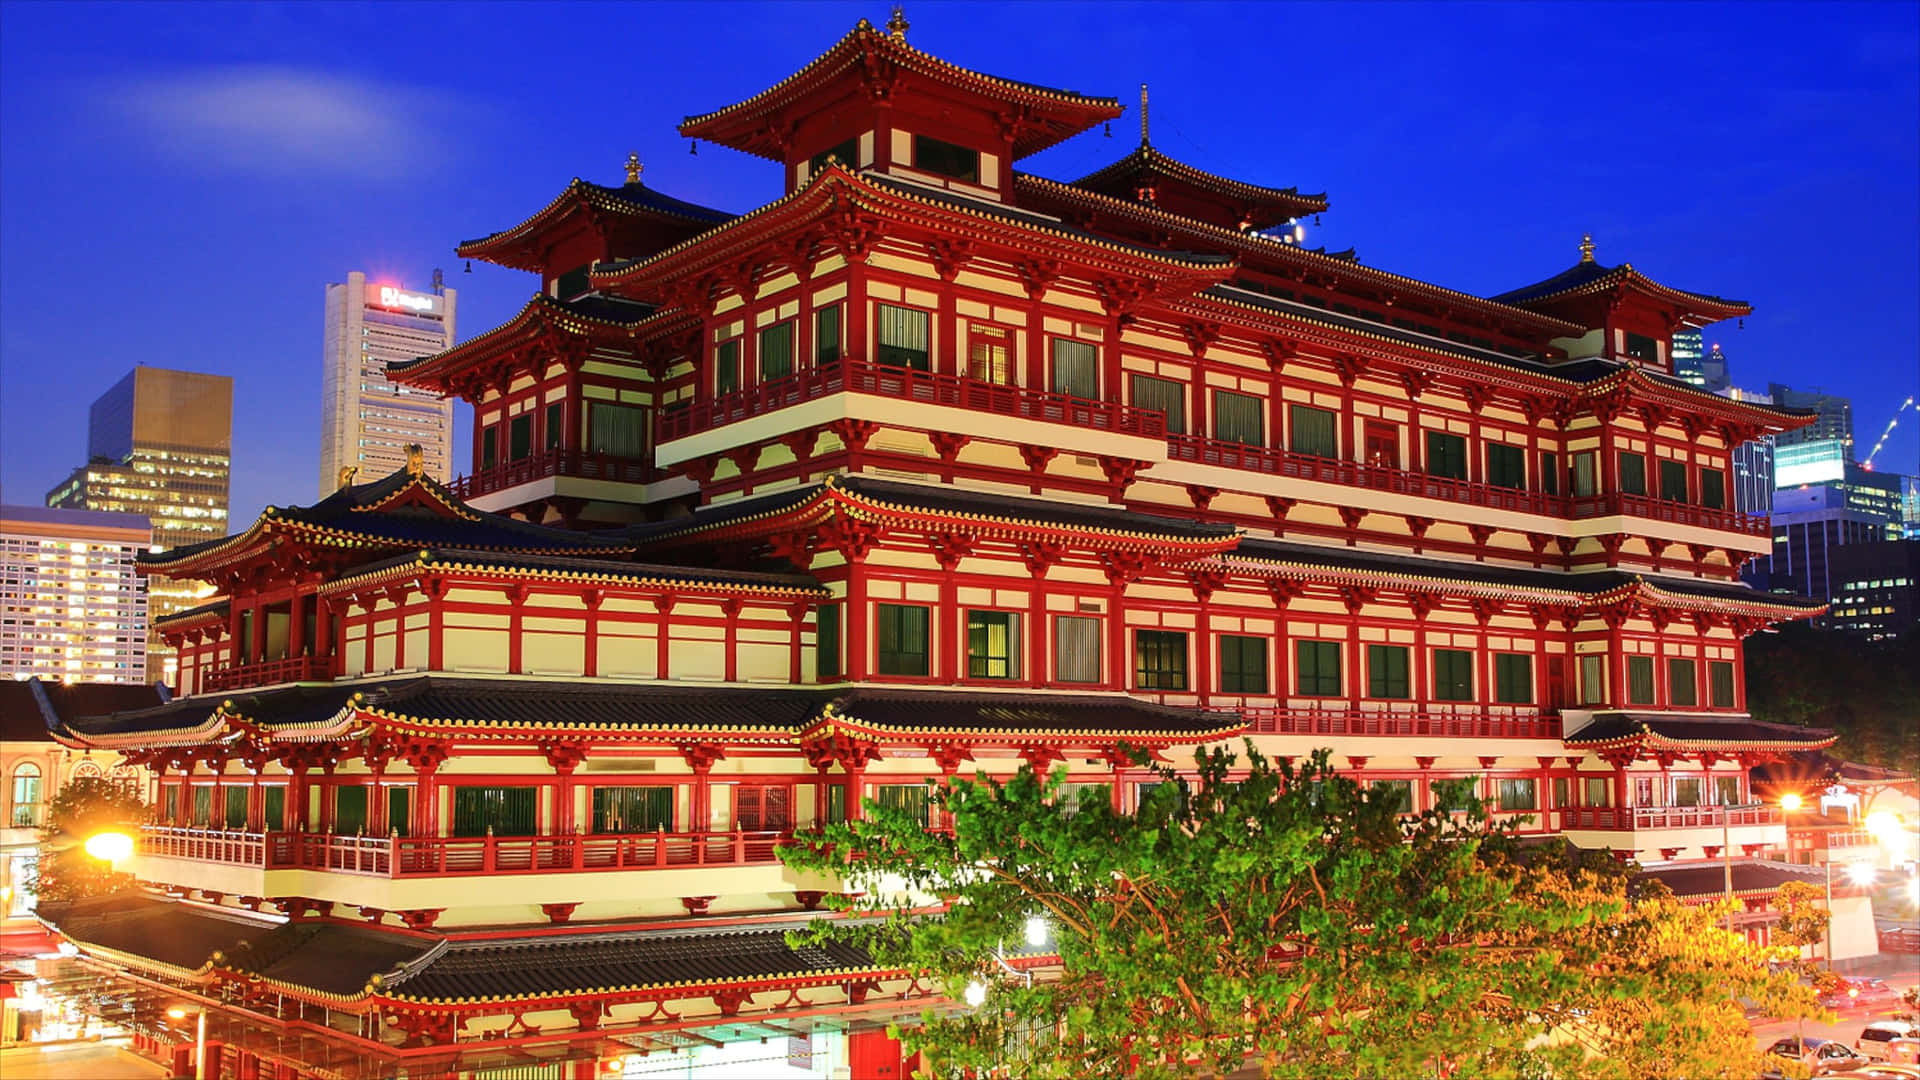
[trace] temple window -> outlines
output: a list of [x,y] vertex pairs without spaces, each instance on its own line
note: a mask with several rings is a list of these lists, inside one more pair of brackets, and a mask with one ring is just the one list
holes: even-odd
[[496,427],[489,425],[483,429],[480,468],[485,469],[493,468],[498,462],[498,432]]
[[673,831],[674,788],[666,785],[599,787],[592,789],[591,833],[604,834]]
[[358,785],[336,787],[333,826],[333,832],[342,835],[359,835],[364,833],[368,824],[368,807],[367,788]]
[[1694,707],[1698,705],[1698,688],[1695,662],[1690,659],[1670,658],[1668,662],[1669,694],[1671,705],[1678,707]]
[[1469,651],[1435,649],[1432,654],[1433,680],[1433,699],[1441,701],[1470,701],[1474,700],[1473,677],[1473,653]]
[[489,831],[498,836],[536,835],[538,826],[537,805],[538,789],[531,786],[455,786],[452,791],[452,835],[456,837],[485,836]]
[[1366,420],[1364,427],[1364,450],[1363,459],[1370,467],[1399,468],[1399,429],[1397,425],[1377,420]]
[[1598,493],[1598,458],[1596,453],[1591,450],[1570,455],[1572,479],[1572,495],[1576,497],[1590,497]]
[[1430,791],[1436,808],[1444,812],[1455,813],[1464,812],[1469,809],[1469,801],[1478,792],[1478,777],[1453,777],[1430,782]]
[[1643,656],[1629,656],[1626,663],[1628,687],[1628,704],[1639,705],[1652,705],[1655,699],[1654,680],[1654,667],[1652,658]]
[[1589,807],[1604,807],[1611,804],[1611,785],[1606,777],[1585,777],[1583,783],[1582,804]]
[[247,817],[248,789],[240,786],[228,786],[223,789],[224,793],[224,827],[230,830],[239,830],[247,827]]
[[1659,465],[1660,486],[1661,498],[1666,501],[1686,503],[1688,497],[1688,488],[1687,467],[1683,462],[1669,461],[1662,461]]
[[196,827],[210,827],[213,823],[213,788],[209,785],[194,785],[192,789],[192,810],[189,824]]
[[874,801],[882,809],[902,811],[917,819],[923,829],[930,821],[929,789],[925,783],[911,784],[884,784],[875,786]]
[[739,355],[739,340],[730,340],[716,345],[714,355],[714,383],[716,395],[725,395],[738,390],[740,386]]
[[877,671],[881,675],[924,676],[929,675],[929,609],[923,606],[880,603],[876,611]]
[[1061,784],[1055,794],[1053,803],[1063,816],[1073,816],[1086,807],[1111,802],[1111,786],[1103,783],[1078,783],[1070,782]]
[[1495,701],[1504,704],[1533,704],[1532,665],[1532,656],[1525,654],[1499,653],[1494,656],[1495,692]]
[[1497,808],[1502,812],[1538,810],[1537,780],[1530,778],[1507,778],[1497,781]]
[[968,326],[968,354],[967,373],[970,378],[998,385],[1012,385],[1013,379],[1008,331],[1000,327],[973,323]]
[[1735,704],[1734,664],[1730,661],[1709,661],[1708,666],[1710,693],[1710,705],[1715,708],[1733,708]]
[[[410,834],[413,788],[397,785],[386,788],[387,808],[387,829],[389,833],[405,836]],[[269,822],[275,820],[269,815]]]
[[1464,480],[1468,477],[1466,441],[1462,436],[1429,430],[1426,434],[1426,472],[1433,476]]
[[1135,680],[1137,688],[1145,690],[1187,690],[1187,634],[1183,632],[1141,629],[1135,631]]
[[1268,692],[1267,652],[1268,644],[1266,638],[1240,635],[1221,635],[1218,640],[1220,667],[1219,690],[1224,693],[1264,694]]
[[1265,409],[1263,400],[1255,396],[1216,389],[1213,400],[1215,437],[1221,441],[1257,446],[1265,445],[1264,420]]
[[1645,363],[1658,365],[1659,361],[1659,346],[1656,339],[1627,331],[1625,335],[1625,351],[1628,356]]
[[548,404],[545,409],[544,426],[544,449],[553,450],[562,446],[565,424],[564,416],[565,412],[564,402],[555,401]]
[[1337,439],[1337,415],[1331,411],[1297,404],[1289,406],[1290,450],[1295,453],[1325,458],[1337,458],[1339,454]]
[[265,831],[276,831],[286,828],[286,798],[287,790],[285,786],[276,785],[263,788],[263,827]]
[[926,312],[889,304],[877,304],[877,346],[876,361],[882,365],[925,371],[930,369],[929,336],[929,317]]
[[1619,456],[1619,487],[1623,493],[1642,496],[1647,495],[1647,483],[1646,460],[1643,454],[1623,452]]
[[1368,697],[1380,699],[1408,699],[1411,695],[1409,672],[1409,650],[1403,646],[1381,645],[1368,645],[1366,651],[1368,686]]
[[641,459],[646,455],[648,431],[648,412],[645,408],[590,401],[588,405],[589,434],[588,449],[592,452],[618,458]]
[[792,828],[792,792],[790,787],[783,785],[742,785],[735,788],[734,813],[734,825],[736,829],[749,832],[786,832]]
[[1672,805],[1676,807],[1696,807],[1704,805],[1705,781],[1698,777],[1676,777],[1673,781],[1673,798]]
[[913,142],[913,167],[918,170],[968,183],[979,183],[980,155],[978,151],[947,142],[925,135],[915,134]]
[[1714,778],[1715,795],[1717,804],[1723,806],[1732,806],[1739,805],[1741,801],[1740,780],[1739,776],[1720,776]]
[[1098,398],[1097,350],[1093,344],[1069,339],[1055,338],[1052,342],[1052,391],[1072,397],[1091,400]]
[[1303,696],[1335,697],[1342,693],[1341,664],[1341,643],[1332,641],[1303,640],[1296,642],[1296,692]]
[[1700,506],[1713,509],[1724,509],[1726,504],[1725,493],[1725,473],[1718,469],[1703,469],[1700,475]]
[[1493,486],[1507,488],[1524,488],[1526,483],[1524,451],[1518,447],[1490,442],[1487,447],[1487,483]]
[[837,362],[841,355],[840,326],[841,306],[836,303],[821,307],[814,312],[814,358],[816,365],[822,366]]
[[1021,673],[1020,662],[1021,650],[1020,617],[1017,613],[993,611],[968,611],[967,646],[968,676],[972,678],[999,679],[1018,679]]
[[1083,616],[1058,616],[1055,620],[1055,677],[1057,681],[1071,683],[1097,683],[1101,681],[1100,638],[1100,619]]
[[1555,452],[1542,452],[1540,456],[1540,488],[1545,494],[1557,496],[1560,491],[1559,458]]
[[583,265],[558,276],[555,281],[553,294],[556,298],[564,300],[582,296],[591,291],[590,274],[590,265]]
[[532,414],[524,412],[511,418],[509,422],[509,461],[522,461],[530,456],[532,443]]
[[1400,814],[1409,814],[1413,812],[1413,789],[1411,780],[1375,780],[1370,787],[1370,801],[1388,803],[1394,807],[1394,812]]
[[793,321],[785,321],[766,327],[760,331],[758,345],[759,379],[764,382],[787,377],[793,373]]
[[1654,778],[1646,776],[1634,777],[1634,806],[1641,807],[1651,807],[1660,805],[1657,798],[1657,791]]
[[816,610],[816,678],[822,682],[836,678],[841,674],[840,651],[840,607],[836,604],[823,604]]
[[857,137],[848,139],[816,154],[809,161],[809,176],[816,175],[826,167],[827,161],[831,158],[850,171],[859,168],[858,149],[859,141]]
[[10,826],[18,828],[34,827],[39,824],[42,784],[41,772],[37,765],[29,762],[20,764],[14,771],[12,781]]
[[1164,414],[1166,431],[1172,434],[1182,434],[1186,432],[1184,403],[1185,387],[1177,381],[1134,373],[1131,377],[1131,399],[1134,406],[1144,409],[1158,410]]

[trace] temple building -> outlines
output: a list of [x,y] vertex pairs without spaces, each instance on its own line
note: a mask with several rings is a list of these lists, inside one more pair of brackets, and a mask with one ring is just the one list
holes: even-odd
[[[930,1004],[928,986],[857,953],[791,948],[785,938],[839,885],[783,867],[777,845],[875,800],[937,817],[927,782],[1034,764],[1132,807],[1142,778],[1123,742],[1185,765],[1196,747],[1248,740],[1295,760],[1325,746],[1354,777],[1396,790],[1408,812],[1434,808],[1439,781],[1469,777],[1498,817],[1686,879],[1737,867],[1748,933],[1765,938],[1787,826],[1750,788],[1750,769],[1831,744],[1829,733],[1757,722],[1745,711],[1742,640],[1821,605],[1745,587],[1738,570],[1772,541],[1730,498],[1731,449],[1806,424],[1806,413],[1715,396],[1674,376],[1672,335],[1748,313],[1746,303],[1668,286],[1584,243],[1567,268],[1495,298],[1473,296],[1301,245],[1294,219],[1328,211],[1327,196],[1217,176],[1143,141],[1108,167],[1069,182],[1020,171],[1021,159],[1122,116],[1119,101],[965,70],[910,45],[900,18],[881,30],[865,22],[765,93],[684,120],[680,134],[777,163],[782,195],[732,215],[654,190],[631,158],[622,183],[571,182],[539,212],[457,251],[539,275],[538,290],[507,324],[433,356],[387,367],[396,383],[467,400],[475,415],[467,474],[444,485],[421,462],[265,514],[237,535],[146,557],[145,571],[212,583],[217,599],[161,623],[181,656],[179,695],[162,706],[64,722],[57,737],[152,769],[156,815],[126,867],[154,892],[42,913],[90,962],[112,965],[150,1001],[191,996],[213,1011],[219,1076],[568,1076],[641,1076],[671,1054],[696,1076],[902,1076],[886,1026]],[[156,1026],[141,1045],[178,1056],[184,1040]]]

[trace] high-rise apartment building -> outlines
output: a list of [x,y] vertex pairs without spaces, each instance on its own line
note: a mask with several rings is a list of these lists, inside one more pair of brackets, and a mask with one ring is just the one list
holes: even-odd
[[1674,333],[1672,344],[1673,369],[1675,376],[1693,385],[1714,393],[1722,393],[1731,386],[1727,359],[1718,344],[1704,345],[1702,332],[1695,330],[1679,330]]
[[454,345],[456,290],[443,287],[437,270],[431,292],[413,292],[389,283],[369,282],[361,271],[348,274],[346,283],[328,283],[326,295],[320,495],[329,494],[339,486],[341,469],[357,466],[362,477],[386,475],[406,464],[408,444],[423,447],[426,472],[439,479],[448,479],[451,459],[453,413],[451,399],[419,388],[400,385],[385,377],[386,364],[437,354]]
[[[91,404],[88,428],[88,461],[45,497],[48,507],[141,515],[151,522],[151,544],[164,550],[225,535],[228,522],[233,380],[227,376],[140,366]],[[155,619],[196,606],[211,593],[205,584],[154,577],[147,584],[151,614]],[[156,637],[149,645],[148,670],[157,678],[168,677],[171,652]]]
[[1803,443],[1838,441],[1845,450],[1845,460],[1850,461],[1854,439],[1853,420],[1850,399],[1818,391],[1799,391],[1778,383],[1770,383],[1768,392],[1776,406],[1797,410],[1812,410],[1816,415],[1816,422],[1806,427],[1776,436],[1777,445],[1783,447]]
[[[1764,435],[1735,447],[1731,455],[1734,505],[1739,512],[1753,516],[1766,516],[1772,510],[1776,471],[1774,436]],[[1728,385],[1716,391],[1720,396],[1736,401],[1767,405],[1773,404],[1770,396]]]
[[146,580],[135,572],[135,558],[153,544],[153,531],[145,517],[136,514],[0,505],[0,678],[140,684],[147,681],[148,592]]

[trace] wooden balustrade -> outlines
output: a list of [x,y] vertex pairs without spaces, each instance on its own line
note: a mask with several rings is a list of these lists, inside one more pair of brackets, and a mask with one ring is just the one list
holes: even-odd
[[[1719,828],[1722,824],[1722,809],[1714,806],[1700,807],[1570,807],[1557,810],[1559,830],[1631,831],[1686,828]],[[1729,807],[1724,815],[1728,826],[1761,826],[1781,824],[1784,820],[1780,808],[1771,806]]]
[[1448,712],[1335,709],[1305,710],[1281,707],[1248,707],[1239,709],[1254,733],[1293,735],[1524,738],[1560,738],[1560,720],[1535,713],[1498,714],[1475,711]]
[[761,865],[778,862],[777,848],[791,838],[791,832],[710,832],[451,837],[377,837],[284,832],[256,833],[192,827],[144,826],[137,842],[138,853],[263,868],[316,870],[396,878]]
[[296,682],[329,680],[333,677],[332,660],[328,657],[304,655],[254,663],[234,665],[209,671],[205,674],[203,686],[206,692],[212,692]]
[[519,460],[506,462],[454,480],[449,486],[461,499],[469,499],[549,477],[560,477],[642,484],[658,478],[660,474],[648,461],[618,457],[592,452],[551,448]]

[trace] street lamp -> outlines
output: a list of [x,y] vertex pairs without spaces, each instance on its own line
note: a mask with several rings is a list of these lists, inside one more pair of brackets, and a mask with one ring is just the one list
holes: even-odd
[[166,1015],[173,1020],[183,1020],[189,1015],[197,1015],[195,1058],[195,1080],[206,1080],[207,1075],[206,1064],[206,1013],[204,1009],[190,1010],[184,1007],[177,1006],[166,1009]]
[[131,856],[134,849],[134,841],[128,834],[116,831],[104,831],[91,836],[84,842],[84,850],[90,856],[112,865]]

